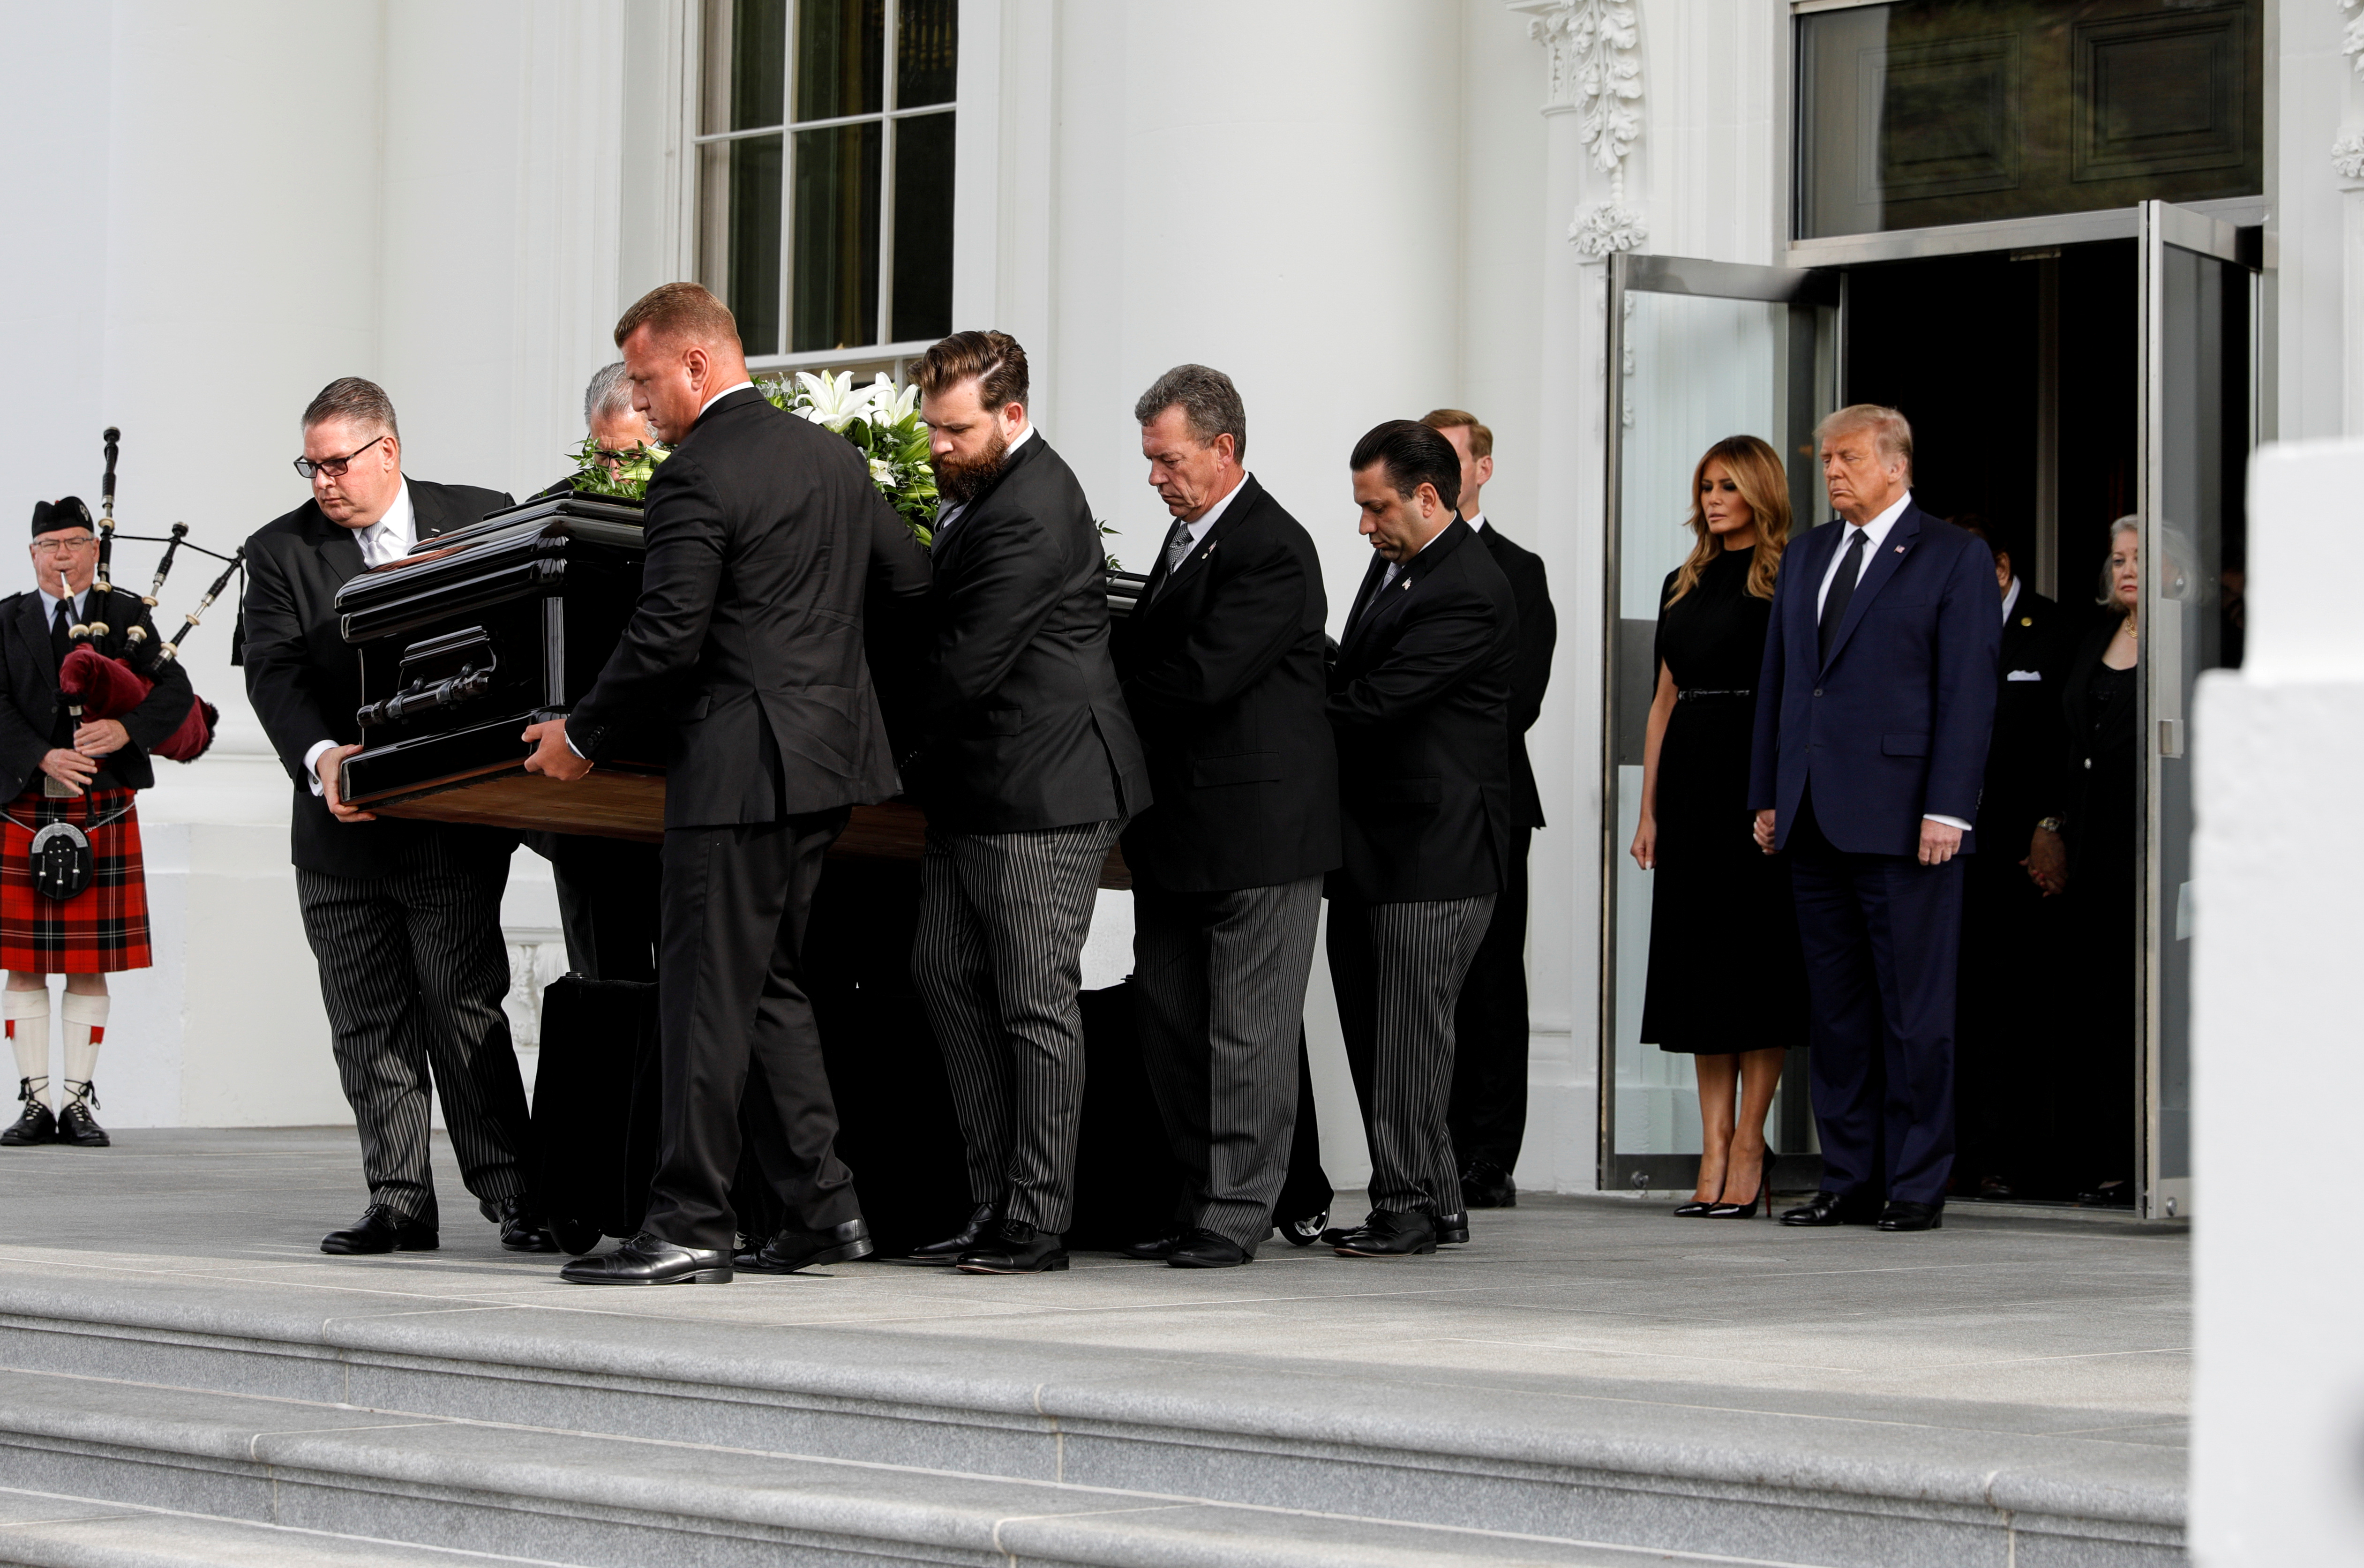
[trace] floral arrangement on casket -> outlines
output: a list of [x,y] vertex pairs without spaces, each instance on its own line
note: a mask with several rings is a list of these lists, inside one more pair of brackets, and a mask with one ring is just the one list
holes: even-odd
[[[939,497],[930,458],[928,431],[919,416],[917,388],[898,386],[882,372],[866,386],[855,388],[851,373],[800,373],[757,382],[757,390],[776,407],[832,430],[851,442],[864,456],[872,481],[923,547],[929,545]],[[667,454],[663,448],[640,447],[620,455],[612,473],[596,442],[587,438],[572,454],[579,466],[573,484],[577,493],[641,500],[655,467]]]

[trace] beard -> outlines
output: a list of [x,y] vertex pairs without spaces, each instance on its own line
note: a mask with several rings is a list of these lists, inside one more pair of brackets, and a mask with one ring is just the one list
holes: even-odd
[[949,457],[937,462],[935,474],[939,495],[946,504],[962,505],[975,498],[1000,472],[1006,460],[1009,444],[997,423],[988,429],[985,450],[975,460],[965,461]]

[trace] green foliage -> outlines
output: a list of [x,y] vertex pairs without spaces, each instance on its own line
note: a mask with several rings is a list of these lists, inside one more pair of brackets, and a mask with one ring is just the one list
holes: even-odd
[[655,466],[670,455],[665,448],[641,444],[619,455],[615,472],[611,473],[607,460],[608,454],[588,435],[570,454],[578,466],[571,483],[575,493],[641,501]]
[[862,452],[874,484],[894,507],[922,548],[931,545],[939,496],[930,454],[928,431],[919,414],[916,387],[898,388],[882,372],[868,387],[854,388],[851,373],[799,373],[758,383],[758,390],[777,407],[840,433]]

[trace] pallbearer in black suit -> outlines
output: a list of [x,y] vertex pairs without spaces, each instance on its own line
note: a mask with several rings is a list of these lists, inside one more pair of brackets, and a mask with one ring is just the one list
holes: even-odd
[[1340,863],[1335,746],[1324,717],[1326,602],[1316,548],[1307,532],[1243,468],[1244,409],[1231,378],[1202,365],[1181,365],[1161,376],[1135,405],[1152,483],[1176,520],[1135,612],[1119,628],[1114,648],[1126,701],[1138,728],[1155,800],[1123,833],[1126,861],[1134,877],[1135,981],[1143,1054],[1186,1188],[1174,1233],[1127,1250],[1181,1267],[1215,1267],[1247,1262],[1272,1229],[1299,1103],[1299,1039],[1324,874]]
[[[599,980],[654,981],[659,906],[659,847],[607,837],[540,831],[526,835],[527,845],[551,862],[571,972]],[[584,412],[588,435],[603,453],[624,454],[656,441],[646,417],[632,406],[633,387],[620,361],[596,371],[585,389]],[[548,487],[542,495],[565,494],[573,488],[573,475]],[[602,460],[612,472],[618,463],[610,458]]]
[[966,1150],[972,1216],[961,1232],[914,1254],[975,1273],[1020,1273],[1067,1267],[1062,1238],[1071,1219],[1085,1055],[1079,1006],[1080,962],[1102,865],[1124,822],[1150,803],[1146,768],[1110,657],[1104,551],[1089,506],[1071,470],[1028,420],[1026,356],[1008,335],[971,330],[934,344],[916,369],[942,506],[932,539],[934,636],[924,701],[925,740],[913,776],[929,819],[912,975],[944,1054]]
[[469,527],[511,500],[503,493],[405,479],[394,406],[379,386],[350,376],[325,387],[305,412],[299,472],[310,480],[314,498],[248,539],[243,654],[250,699],[295,784],[291,840],[304,921],[318,962],[342,1085],[356,1116],[371,1202],[360,1222],[321,1241],[331,1254],[434,1249],[439,1212],[429,1173],[429,1083],[438,1093],[464,1182],[511,1251],[555,1251],[530,1195],[531,1128],[503,1006],[510,973],[497,917],[516,835],[490,829],[375,817],[342,803],[340,765],[360,747],[360,657],[340,635],[336,592],[364,569],[401,559],[417,540]]
[[[125,629],[137,626],[155,647],[156,630],[139,595],[97,587],[98,538],[91,512],[78,497],[34,504],[30,552],[37,587],[0,601],[0,963],[6,967],[6,1027],[20,1073],[21,1117],[0,1133],[0,1147],[57,1142],[103,1148],[111,1141],[94,1116],[95,1065],[109,1008],[108,973],[147,967],[151,961],[135,792],[155,782],[150,749],[169,739],[191,710],[189,679],[176,660],[158,664],[150,695],[119,718],[77,720],[60,693],[61,669],[76,640],[72,632],[93,621],[111,624],[117,635],[104,651],[120,650]],[[93,863],[88,884],[67,898],[37,882],[30,858],[35,836],[59,821],[85,833]],[[49,1102],[50,999],[47,977],[56,972],[66,976],[60,1009],[64,1034],[63,1095],[54,1113]]]
[[1328,711],[1339,746],[1344,866],[1330,876],[1329,963],[1372,1155],[1371,1211],[1362,1227],[1332,1234],[1342,1256],[1380,1256],[1433,1252],[1440,1240],[1466,1240],[1445,1112],[1454,1069],[1455,1003],[1522,839],[1511,784],[1509,706],[1519,630],[1511,586],[1455,509],[1461,464],[1449,440],[1419,422],[1397,419],[1374,428],[1356,446],[1350,463],[1361,528],[1375,549],[1331,673]]
[[2044,1182],[2057,1149],[2051,1093],[2062,1051],[2057,977],[2060,903],[2068,866],[2062,817],[2051,814],[2068,743],[2062,715],[2064,674],[2074,647],[2058,603],[2035,591],[1984,520],[1968,514],[1952,520],[1989,545],[2003,599],[1997,710],[1976,828],[1986,852],[1970,858],[1965,877],[1957,1095],[1958,1132],[1955,1187],[1959,1192],[2000,1200],[2018,1195]]
[[1527,1104],[1529,997],[1525,951],[1529,898],[1528,848],[1532,833],[1545,824],[1525,736],[1540,717],[1556,646],[1556,624],[1543,558],[1505,537],[1482,510],[1482,489],[1494,474],[1493,433],[1467,411],[1448,408],[1431,411],[1421,422],[1446,436],[1460,458],[1462,488],[1456,506],[1511,585],[1518,618],[1518,645],[1508,712],[1513,806],[1519,818],[1508,860],[1509,876],[1465,982],[1456,1006],[1455,1074],[1448,1118],[1465,1207],[1515,1207],[1514,1173],[1522,1144]]
[[640,407],[674,449],[646,492],[644,581],[637,610],[596,684],[567,717],[531,725],[530,770],[578,780],[639,722],[675,720],[667,773],[659,984],[662,1095],[660,1159],[642,1231],[610,1252],[568,1263],[562,1275],[580,1284],[721,1283],[732,1278],[735,1216],[727,1197],[742,1151],[742,1098],[757,1160],[790,1221],[777,1235],[736,1257],[735,1266],[778,1273],[866,1256],[874,1250],[848,1171],[834,1152],[837,1119],[802,970],[803,934],[824,855],[856,804],[880,802],[895,793],[895,773],[864,651],[864,602],[871,588],[899,595],[924,592],[928,563],[847,441],[773,407],[749,381],[734,318],[716,297],[693,284],[654,289],[625,313],[615,332]]

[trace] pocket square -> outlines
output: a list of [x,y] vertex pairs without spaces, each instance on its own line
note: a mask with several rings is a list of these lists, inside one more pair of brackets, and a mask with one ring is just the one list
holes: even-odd
[[2043,677],[2039,672],[2028,670],[2009,671],[2005,678],[2007,682],[2040,682]]

